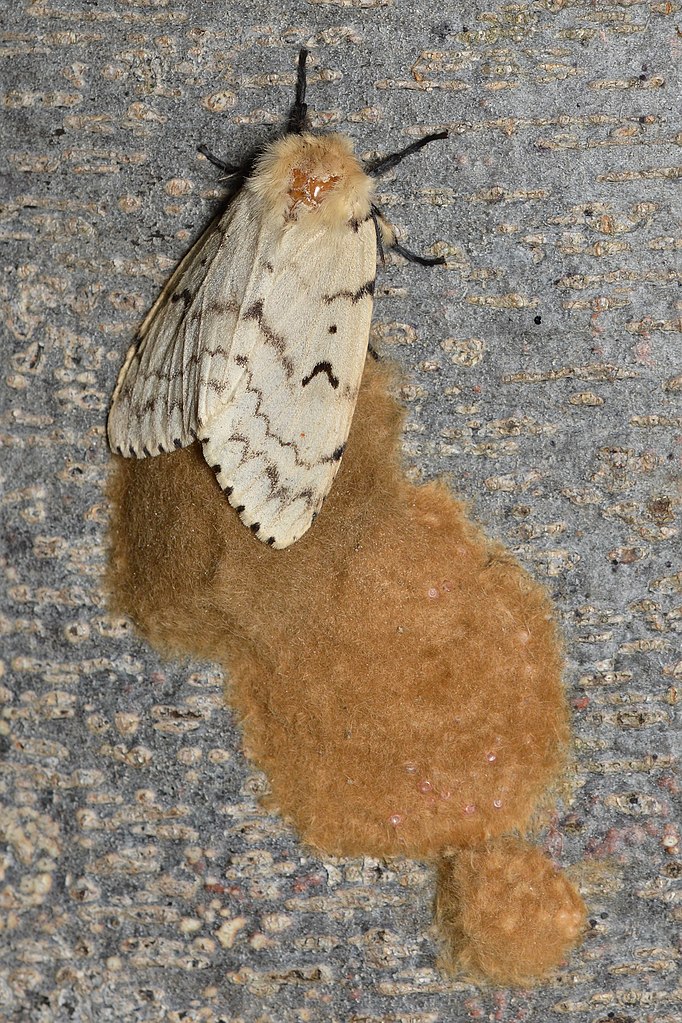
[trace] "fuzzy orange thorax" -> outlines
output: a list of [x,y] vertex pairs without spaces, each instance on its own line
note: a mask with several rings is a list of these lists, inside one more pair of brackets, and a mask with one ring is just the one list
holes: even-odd
[[312,209],[320,206],[328,193],[340,179],[338,176],[332,175],[322,178],[311,175],[301,168],[295,167],[292,171],[290,188],[288,194],[291,200],[291,210],[302,204]]

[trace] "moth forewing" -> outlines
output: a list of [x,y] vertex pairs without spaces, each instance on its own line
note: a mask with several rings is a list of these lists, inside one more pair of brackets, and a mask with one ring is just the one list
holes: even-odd
[[376,243],[373,225],[370,220],[352,231],[352,238],[327,238],[324,246],[314,233],[293,224],[281,237],[277,250],[279,258],[265,277],[254,273],[255,286],[246,289],[232,357],[243,372],[227,403],[215,400],[213,414],[206,419],[201,436],[205,456],[230,502],[258,538],[274,547],[287,547],[308,530],[332,484],[340,463],[350,427],[367,350],[376,259]]

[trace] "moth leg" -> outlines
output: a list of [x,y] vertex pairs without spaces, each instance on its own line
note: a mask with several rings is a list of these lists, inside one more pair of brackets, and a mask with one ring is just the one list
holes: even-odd
[[392,248],[410,262],[425,266],[445,265],[446,261],[444,256],[432,257],[424,257],[410,251],[400,244],[396,237],[394,228],[384,217],[379,208],[372,204],[371,211],[377,233],[377,242],[383,258],[383,247]]
[[383,242],[383,236],[382,227],[380,223],[380,214],[376,206],[372,205],[371,208],[371,212],[376,234],[377,245],[382,266],[385,266],[385,252]]
[[432,133],[417,140],[396,153],[390,154],[375,161],[365,165],[365,172],[370,175],[375,176],[380,176],[395,167],[408,156],[418,151],[425,146],[433,141],[449,138],[447,129],[437,133]]
[[204,144],[197,146],[197,151],[203,155],[213,164],[230,176],[234,175],[240,172],[241,168],[239,166],[227,163],[214,155]]
[[446,261],[445,257],[441,256],[435,257],[424,257],[412,252],[404,247],[396,241],[392,247],[397,252],[410,262],[416,263],[425,266],[445,265]]

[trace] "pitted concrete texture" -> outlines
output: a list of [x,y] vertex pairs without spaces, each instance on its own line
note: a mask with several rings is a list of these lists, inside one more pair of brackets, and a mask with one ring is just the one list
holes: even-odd
[[[671,1023],[679,1018],[679,827],[673,717],[682,665],[679,642],[680,216],[680,72],[682,9],[678,0],[444,4],[428,0],[315,0],[286,3],[143,0],[5,2],[1,45],[4,190],[1,238],[3,573],[0,802],[0,1019],[20,1023],[174,1023],[435,1023],[483,1019],[579,1023]],[[107,514],[105,412],[125,348],[173,265],[217,210],[224,191],[217,172],[195,150],[201,142],[229,161],[278,132],[291,98],[297,49],[311,46],[310,102],[314,125],[347,131],[364,156],[394,150],[427,130],[450,128],[451,138],[406,162],[380,184],[380,203],[411,249],[448,256],[448,269],[431,272],[390,257],[379,278],[372,344],[405,367],[406,458],[415,476],[447,475],[476,517],[551,588],[564,629],[576,735],[576,789],[542,839],[562,864],[573,868],[592,913],[589,937],[553,983],[535,992],[487,991],[442,976],[435,967],[431,871],[410,861],[324,860],[308,853],[281,820],[258,807],[265,780],[245,760],[215,665],[164,663],[106,610],[101,582]]]

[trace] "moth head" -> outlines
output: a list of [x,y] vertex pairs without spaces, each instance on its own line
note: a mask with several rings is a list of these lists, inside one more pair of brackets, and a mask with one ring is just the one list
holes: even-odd
[[354,153],[350,140],[340,135],[315,136],[309,133],[287,135],[268,146],[256,164],[255,171],[247,185],[274,214],[282,218],[285,223],[344,228],[347,224],[361,222],[370,216],[374,182],[365,172]]

